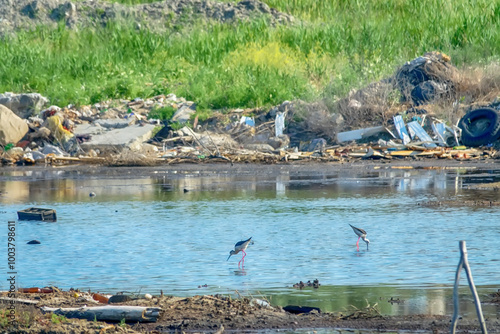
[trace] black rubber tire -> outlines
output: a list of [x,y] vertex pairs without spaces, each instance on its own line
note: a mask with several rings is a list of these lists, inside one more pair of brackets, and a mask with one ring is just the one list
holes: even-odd
[[500,113],[494,109],[485,107],[487,108],[480,108],[467,113],[459,122],[458,127],[462,130],[461,139],[462,144],[474,147],[483,146],[495,142],[500,136]]

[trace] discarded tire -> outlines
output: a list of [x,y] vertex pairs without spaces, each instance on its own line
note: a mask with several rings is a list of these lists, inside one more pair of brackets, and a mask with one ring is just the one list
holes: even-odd
[[463,145],[476,147],[486,145],[495,141],[500,137],[500,113],[491,108],[480,108],[467,113],[459,122],[458,127],[462,130],[461,139]]

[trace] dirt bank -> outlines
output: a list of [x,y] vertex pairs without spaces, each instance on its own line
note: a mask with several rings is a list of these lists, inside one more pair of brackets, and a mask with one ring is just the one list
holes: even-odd
[[31,29],[38,26],[44,26],[55,27],[62,22],[70,29],[106,26],[110,21],[117,20],[122,22],[133,23],[137,29],[146,29],[154,31],[163,31],[178,25],[183,27],[199,19],[223,22],[234,22],[264,17],[273,24],[294,22],[294,18],[290,15],[280,12],[257,0],[248,0],[237,3],[206,0],[173,0],[134,5],[124,5],[103,1],[82,1],[74,2],[63,0],[0,0],[0,36],[6,33],[11,33],[21,29]]
[[[343,313],[330,313],[312,312],[308,314],[294,314],[284,311],[283,308],[270,306],[265,301],[243,297],[236,299],[220,295],[183,298],[166,296],[153,296],[149,299],[141,298],[113,305],[135,305],[161,308],[160,316],[157,322],[138,324],[112,323],[68,318],[53,314],[43,314],[40,310],[41,306],[60,307],[77,307],[102,305],[92,299],[91,293],[78,291],[59,291],[52,293],[16,293],[17,297],[24,299],[26,303],[36,301],[36,305],[17,304],[16,309],[19,325],[2,327],[10,333],[158,333],[207,332],[238,331],[253,332],[267,330],[287,329],[291,330],[327,328],[332,329],[360,329],[372,331],[404,331],[424,333],[443,333],[449,331],[451,316],[418,315],[408,316],[383,316],[378,313],[376,307],[368,307],[364,309],[348,311]],[[459,319],[457,330],[461,333],[477,332],[480,326],[476,320]],[[490,333],[500,333],[500,321],[496,319],[487,319],[487,326]],[[495,297],[491,296],[490,302],[495,302]]]

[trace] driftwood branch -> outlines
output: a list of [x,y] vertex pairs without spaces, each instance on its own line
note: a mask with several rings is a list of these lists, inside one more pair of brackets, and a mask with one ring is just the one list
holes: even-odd
[[63,308],[43,307],[40,309],[44,312],[50,312],[70,318],[75,318],[102,321],[114,321],[118,322],[124,319],[127,322],[156,322],[159,316],[160,308],[120,305],[122,306],[104,306],[92,307],[70,308]]
[[465,268],[466,273],[470,289],[473,295],[477,314],[481,329],[483,334],[487,334],[487,331],[484,318],[482,313],[481,304],[474,284],[472,275],[468,261],[466,245],[466,242],[462,240],[459,243],[460,252],[461,254],[455,277],[454,292],[453,291],[454,307],[454,312],[451,325],[450,333],[454,334],[456,333],[456,329],[458,317],[459,307],[458,289],[461,269]]

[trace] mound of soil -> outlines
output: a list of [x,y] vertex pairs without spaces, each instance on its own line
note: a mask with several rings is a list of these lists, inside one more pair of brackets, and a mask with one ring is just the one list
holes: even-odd
[[71,28],[101,26],[105,26],[112,20],[122,20],[129,23],[134,22],[136,28],[144,28],[156,31],[160,31],[178,25],[185,26],[197,19],[210,20],[221,22],[235,22],[264,17],[272,24],[289,23],[294,21],[293,17],[278,11],[257,0],[245,0],[238,3],[222,2],[206,0],[173,0],[134,5],[124,5],[102,1],[82,1],[74,2],[63,0],[0,0],[0,35],[20,29],[30,29],[40,25],[55,26],[60,22]]

